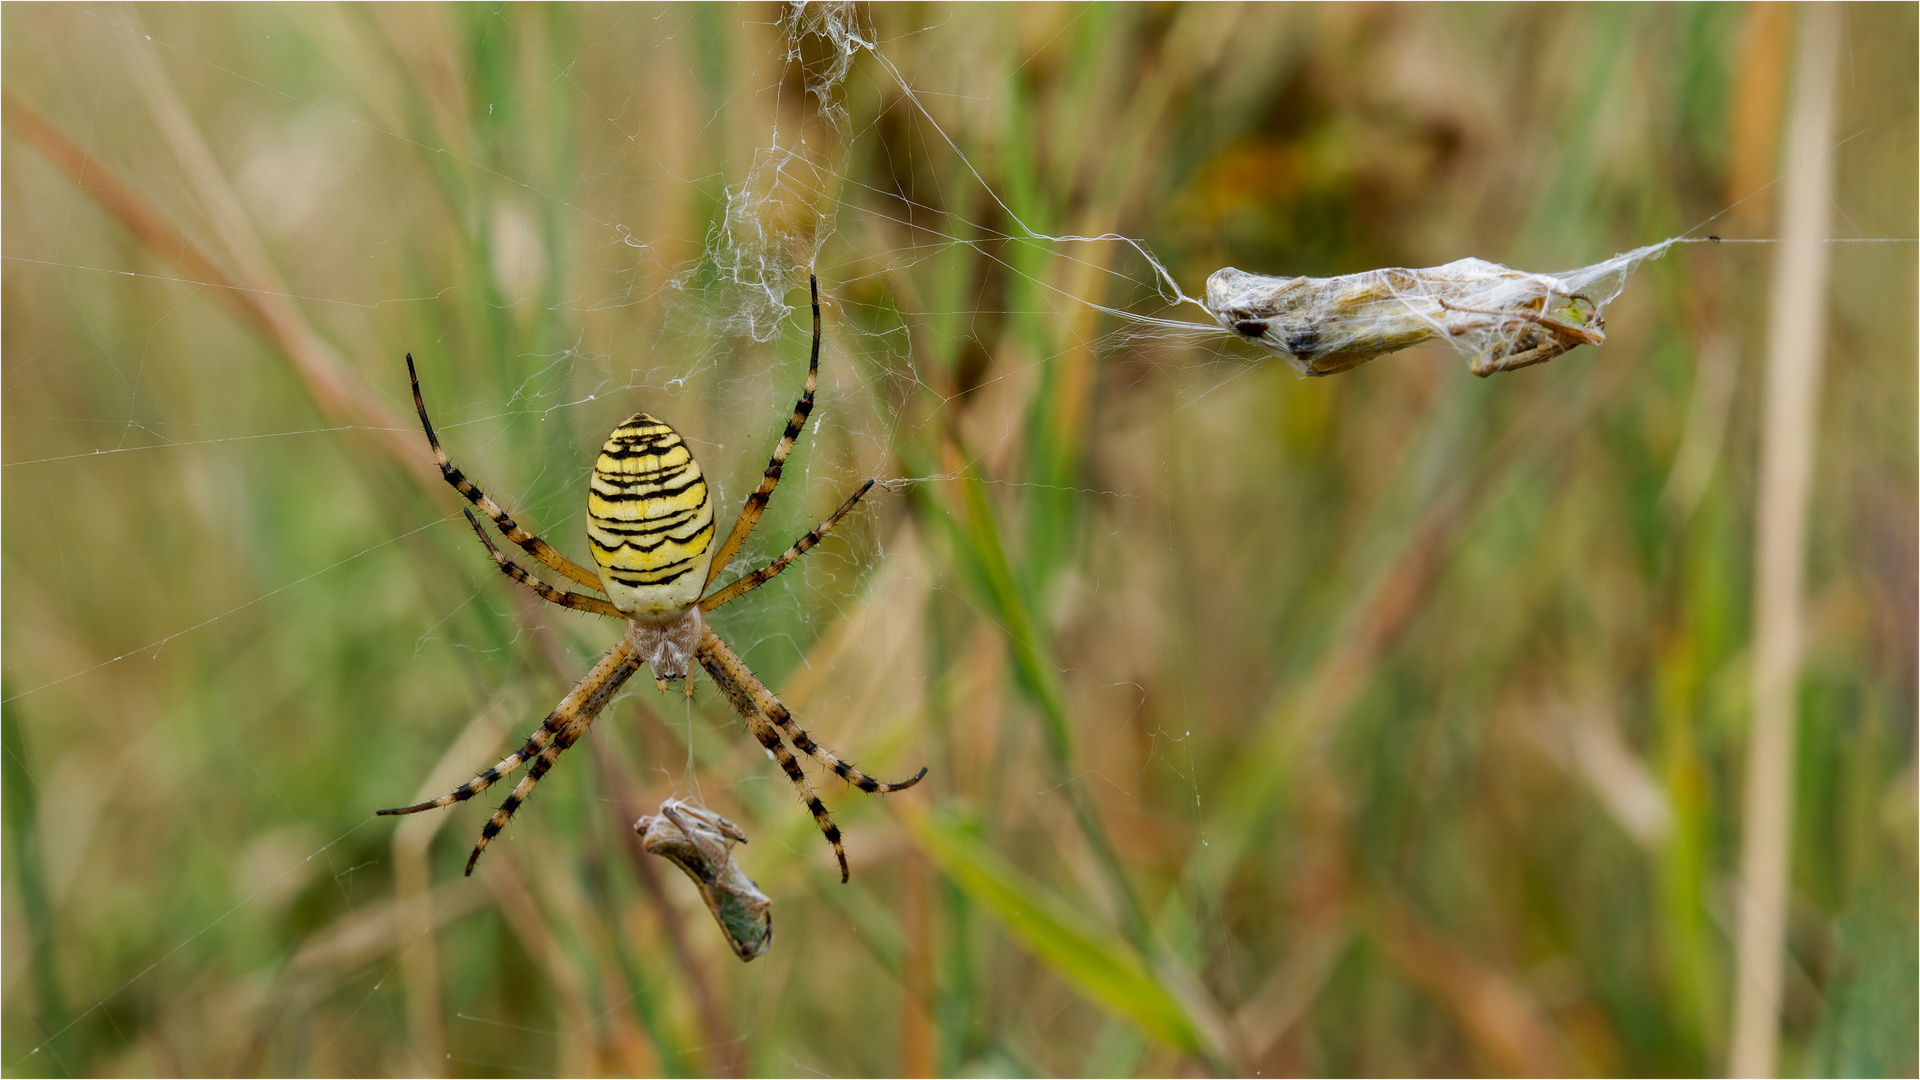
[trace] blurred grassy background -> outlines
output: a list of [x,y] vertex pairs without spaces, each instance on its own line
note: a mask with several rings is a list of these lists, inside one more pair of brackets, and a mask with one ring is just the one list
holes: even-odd
[[[777,7],[5,7],[4,40],[4,1052],[8,1073],[1514,1073],[1703,1074],[1725,1062],[1745,722],[1761,339],[1773,245],[1690,245],[1642,268],[1609,314],[1608,345],[1482,382],[1448,351],[1411,351],[1317,382],[1239,348],[1141,335],[1094,304],[1158,314],[1146,266],[1124,245],[1023,241],[1024,232],[1141,237],[1190,293],[1218,266],[1315,275],[1477,256],[1550,272],[1691,230],[1768,237],[1795,19],[1782,7],[899,6],[855,22],[919,96],[863,51],[821,108],[808,89],[835,75],[830,37],[787,34]],[[1912,244],[1837,245],[1813,510],[1782,1065],[1790,1074],[1912,1074],[1916,1067],[1916,279]],[[528,732],[615,631],[525,602],[475,545],[411,426],[401,354],[413,351],[450,453],[518,516],[579,558],[583,477],[606,429],[641,407],[677,425],[734,506],[762,467],[804,369],[807,262],[829,298],[821,406],[748,555],[770,557],[870,474],[894,483],[831,542],[715,622],[823,741],[884,777],[932,768],[920,789],[881,801],[826,783],[855,867],[844,888],[810,820],[719,699],[630,690],[560,764],[469,880],[458,872],[488,807],[376,823],[370,811],[452,787]],[[1915,236],[1916,15],[1912,5],[1849,7],[1837,154],[1839,236]],[[668,795],[698,798],[747,827],[746,868],[775,901],[774,952],[744,967],[726,950],[687,883],[631,855],[627,822]]]

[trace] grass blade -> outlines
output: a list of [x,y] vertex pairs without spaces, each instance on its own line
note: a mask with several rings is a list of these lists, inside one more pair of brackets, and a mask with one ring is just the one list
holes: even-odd
[[1199,1026],[1171,992],[1151,972],[1136,952],[1118,933],[1089,918],[1028,877],[951,816],[930,815],[903,801],[894,808],[918,846],[964,893],[990,911],[1030,953],[1096,1005],[1139,1028],[1147,1036],[1177,1050],[1215,1060],[1219,1057],[1203,1044]]

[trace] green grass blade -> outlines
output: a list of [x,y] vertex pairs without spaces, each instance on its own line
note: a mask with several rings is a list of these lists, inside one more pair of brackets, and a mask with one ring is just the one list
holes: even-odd
[[1028,877],[950,816],[925,814],[902,805],[901,819],[919,846],[965,894],[991,912],[1029,952],[1095,1005],[1136,1026],[1143,1034],[1170,1047],[1195,1055],[1215,1057],[1203,1044],[1199,1027],[1175,997],[1152,973],[1121,935],[1089,918]]

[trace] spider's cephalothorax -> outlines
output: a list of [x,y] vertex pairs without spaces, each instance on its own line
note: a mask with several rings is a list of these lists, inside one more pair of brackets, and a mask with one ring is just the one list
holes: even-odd
[[687,445],[669,425],[640,412],[616,428],[602,448],[590,484],[588,506],[588,543],[608,598],[630,620],[629,639],[661,683],[683,678],[698,646],[703,627],[697,603],[705,587],[714,553],[715,522],[708,486]]
[[764,584],[825,537],[875,483],[870,479],[829,518],[770,563],[711,593],[706,591],[750,533],[764,511],[814,403],[821,338],[817,283],[812,283],[813,343],[804,390],[763,475],[726,540],[714,550],[715,521],[708,486],[688,447],[672,427],[639,412],[614,430],[601,451],[590,483],[588,536],[598,573],[574,562],[519,525],[456,468],[440,445],[426,410],[410,354],[407,360],[416,407],[444,479],[492,520],[502,535],[556,573],[605,597],[555,588],[501,554],[470,510],[465,514],[501,571],[550,603],[626,622],[626,632],[563,699],[521,749],[447,795],[379,814],[408,814],[467,800],[530,760],[528,773],[488,821],[467,863],[467,873],[562,752],[574,744],[642,663],[650,666],[660,687],[686,677],[694,660],[706,670],[754,736],[794,784],[834,851],[845,882],[849,870],[838,830],[788,746],[819,761],[844,780],[869,793],[897,792],[918,783],[926,769],[899,784],[876,781],[817,744],[726,643],[704,624],[702,615]]

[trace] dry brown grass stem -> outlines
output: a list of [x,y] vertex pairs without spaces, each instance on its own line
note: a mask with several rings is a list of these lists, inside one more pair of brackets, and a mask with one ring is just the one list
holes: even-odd
[[563,1075],[585,1076],[598,1070],[593,1069],[595,1040],[592,1023],[599,1010],[594,1009],[584,970],[571,963],[549,926],[549,921],[529,887],[524,862],[525,850],[509,846],[484,876],[501,915],[516,940],[547,978],[563,1007],[555,1012],[556,1072]]
[[1234,1019],[1251,1060],[1263,1071],[1289,1034],[1305,1016],[1353,942],[1355,935],[1343,913],[1337,910],[1324,918],[1304,920],[1292,945],[1254,993],[1236,1009]]
[[1582,1074],[1553,1023],[1521,980],[1502,972],[1426,926],[1407,905],[1389,901],[1380,905],[1376,937],[1387,954],[1411,981],[1456,1018],[1462,1027],[1507,1073],[1524,1076],[1570,1076]]
[[1754,712],[1748,751],[1740,877],[1742,885],[1736,959],[1737,975],[1729,1072],[1737,1076],[1773,1076],[1778,1034],[1793,803],[1793,748],[1799,665],[1803,644],[1803,598],[1807,520],[1826,309],[1828,246],[1816,241],[1827,235],[1833,184],[1832,146],[1840,44],[1840,15],[1832,5],[1810,5],[1803,11],[1793,99],[1786,138],[1788,167],[1782,194],[1782,216],[1771,308],[1756,530],[1755,635],[1752,658]]
[[[411,915],[399,900],[372,904],[334,922],[312,936],[287,965],[290,978],[282,995],[314,994],[312,983],[333,984],[361,971],[393,950],[394,942],[410,929]],[[477,889],[463,888],[458,881],[432,889],[425,903],[435,928],[457,921],[481,907],[487,897]]]
[[10,86],[2,96],[5,125],[75,181],[76,185],[122,223],[153,253],[176,264],[184,273],[187,282],[215,289],[215,297],[229,305],[258,331],[269,329],[257,307],[199,245],[189,238],[103,164],[91,156]]
[[[434,462],[409,421],[384,405],[382,400],[303,319],[283,283],[263,259],[242,260],[243,274],[230,276],[207,250],[171,223],[164,214],[64,133],[10,87],[4,93],[4,123],[75,181],[79,188],[122,223],[154,255],[179,267],[187,283],[204,286],[286,356],[317,407],[332,422],[362,429],[411,476],[432,476]],[[170,142],[185,156],[208,153],[174,95],[180,114],[167,128]],[[202,178],[203,187],[225,188],[216,170]],[[161,76],[154,76],[148,87],[171,85]]]

